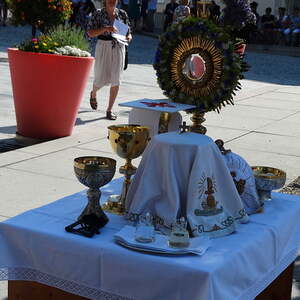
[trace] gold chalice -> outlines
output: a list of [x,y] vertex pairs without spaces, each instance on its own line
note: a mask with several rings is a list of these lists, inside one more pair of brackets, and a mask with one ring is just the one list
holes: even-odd
[[283,171],[279,169],[270,167],[262,166],[253,166],[252,168],[255,179],[255,182],[257,191],[261,205],[263,205],[264,200],[270,200],[271,198],[271,194],[272,190],[275,190],[283,187],[286,181],[286,173]]
[[101,207],[106,211],[118,214],[124,214],[125,210],[126,197],[129,187],[131,181],[130,179],[132,175],[136,173],[136,167],[132,166],[131,160],[136,158],[140,156],[143,152],[148,142],[149,138],[149,128],[144,126],[136,125],[130,125],[114,125],[108,127],[108,138],[115,153],[122,158],[124,158],[126,161],[125,165],[120,167],[119,172],[125,176],[124,180],[121,195],[117,197],[114,202],[111,198]]
[[106,157],[90,156],[86,156],[82,157],[74,158],[74,171],[77,178],[81,183],[89,188],[87,192],[88,204],[77,219],[80,220],[85,216],[95,215],[98,219],[98,220],[102,228],[108,221],[108,219],[103,211],[99,203],[101,195],[100,187],[106,184],[111,181],[115,173],[116,167],[116,162],[114,159]]

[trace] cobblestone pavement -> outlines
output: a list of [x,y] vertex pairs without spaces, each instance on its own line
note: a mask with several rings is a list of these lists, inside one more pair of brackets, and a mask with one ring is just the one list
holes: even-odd
[[[246,79],[286,85],[300,85],[300,58],[295,57],[279,56],[271,55],[267,53],[256,53],[250,52],[246,54],[246,61],[252,66],[250,70],[246,75]],[[5,84],[4,82],[11,79],[4,77],[5,73],[1,72],[2,65],[7,68],[7,58],[6,49],[19,43],[23,40],[31,36],[31,27],[18,27],[8,26],[6,27],[0,27],[0,78],[3,88]],[[158,40],[154,38],[136,35],[129,49],[129,64],[148,65],[146,72],[150,69],[158,42]],[[293,300],[300,300],[300,261],[297,260],[295,267],[295,283],[293,287]],[[8,86],[6,90],[0,89],[0,95],[4,101],[1,104],[2,110],[6,106],[12,110],[11,98],[12,99],[10,88]],[[136,81],[141,81],[141,77],[131,78],[127,78],[127,84],[132,84]],[[4,290],[6,283],[0,282],[0,289]],[[6,124],[8,130],[12,124]],[[153,85],[155,82],[149,82],[149,85]],[[2,115],[0,115],[1,122],[3,120]],[[0,294],[0,299],[4,296]],[[140,84],[148,84],[144,82]],[[4,120],[8,120],[7,116]]]

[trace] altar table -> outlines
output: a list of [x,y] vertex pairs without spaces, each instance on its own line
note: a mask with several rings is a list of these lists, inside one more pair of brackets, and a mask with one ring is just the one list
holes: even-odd
[[[90,299],[193,300],[242,300],[253,299],[263,291],[284,269],[291,278],[291,268],[286,268],[297,258],[300,242],[300,197],[277,193],[273,193],[273,200],[266,203],[264,213],[250,216],[250,222],[239,226],[234,234],[212,240],[212,245],[203,256],[190,255],[180,256],[168,256],[148,254],[129,250],[114,243],[113,236],[127,222],[121,217],[109,214],[110,222],[101,230],[101,234],[90,239],[64,232],[64,227],[74,221],[86,204],[85,191],[83,191],[39,208],[32,210],[0,223],[0,280],[26,280],[43,284]],[[112,182],[102,189],[102,202],[110,194],[119,192],[121,188],[121,179]]]

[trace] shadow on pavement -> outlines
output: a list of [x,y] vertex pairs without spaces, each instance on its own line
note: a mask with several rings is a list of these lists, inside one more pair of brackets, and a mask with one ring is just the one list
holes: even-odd
[[6,152],[11,151],[25,147],[26,146],[21,144],[14,138],[9,138],[5,139],[0,139],[0,153],[2,153]]
[[80,119],[82,118],[77,118],[75,124],[76,125],[82,125],[93,122],[100,120],[103,120],[107,118],[104,115],[103,117],[91,119],[85,120]]
[[246,50],[245,60],[251,67],[249,71],[245,75],[245,79],[270,83],[285,85],[289,85],[300,86],[300,57],[295,57],[276,55],[261,53],[247,52]]
[[16,132],[16,126],[2,126],[4,127],[0,127],[0,133],[11,134],[17,133]]

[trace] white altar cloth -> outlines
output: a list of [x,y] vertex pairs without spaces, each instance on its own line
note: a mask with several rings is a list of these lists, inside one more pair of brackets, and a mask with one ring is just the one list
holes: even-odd
[[[182,122],[182,117],[179,111],[184,111],[195,108],[195,105],[190,105],[179,103],[173,102],[166,98],[162,99],[148,99],[146,98],[142,99],[120,103],[119,106],[127,107],[131,107],[132,109],[129,114],[129,118],[128,120],[129,124],[137,124],[149,127],[150,131],[150,137],[152,137],[159,132],[159,125],[160,117],[162,112],[170,114],[170,119],[168,123],[168,131],[177,131]],[[167,104],[162,106],[158,105],[149,106],[150,103],[157,104]]]
[[[124,298],[147,300],[159,299],[168,300],[251,300],[279,275],[297,257],[300,241],[300,197],[273,193],[273,200],[265,203],[265,213],[250,216],[250,222],[239,226],[234,234],[212,240],[211,246],[203,256],[190,255],[173,257],[135,252],[113,243],[113,236],[126,222],[119,216],[109,215],[110,222],[101,230],[101,234],[90,239],[64,232],[64,227],[74,221],[86,204],[85,191],[83,191],[39,208],[32,210],[0,223],[0,280],[32,280],[92,299],[126,299]],[[120,192],[120,180],[112,182],[102,189],[102,202],[110,194]]]
[[[160,112],[164,112],[173,113],[180,111],[184,111],[195,108],[196,107],[195,105],[191,105],[180,103],[176,103],[166,98],[162,99],[153,99],[143,98],[145,99],[141,99],[127,102],[123,102],[119,104],[119,106],[135,108],[149,110]],[[149,106],[145,103],[159,103],[168,104],[165,106]]]
[[233,233],[236,221],[244,223],[249,220],[229,170],[219,149],[210,137],[192,132],[181,133],[171,132],[154,136],[144,152],[143,156],[129,189],[127,196],[127,209],[129,216],[149,213],[163,220],[164,226],[168,228],[180,217],[186,218],[194,236],[218,236]]

